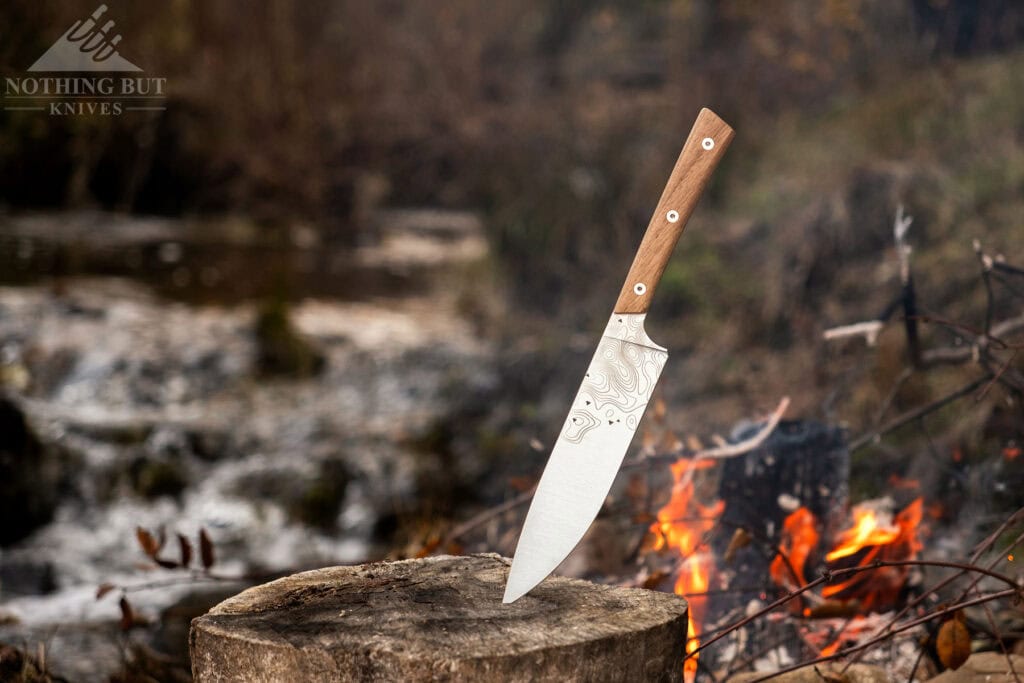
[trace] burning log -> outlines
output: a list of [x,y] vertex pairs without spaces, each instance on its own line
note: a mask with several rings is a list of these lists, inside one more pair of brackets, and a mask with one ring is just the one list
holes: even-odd
[[644,590],[604,586],[554,577],[511,606],[501,604],[509,561],[494,554],[460,557],[442,556],[399,562],[328,568],[298,574],[241,592],[192,622],[190,645],[195,681],[303,680],[312,682],[358,680],[449,681],[678,680],[682,669],[687,619],[687,603],[673,595]]

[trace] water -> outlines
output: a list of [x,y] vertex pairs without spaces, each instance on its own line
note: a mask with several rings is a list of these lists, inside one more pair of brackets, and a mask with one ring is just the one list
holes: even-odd
[[[86,257],[57,283],[37,274],[0,289],[0,376],[45,446],[47,470],[60,493],[52,521],[0,554],[0,624],[0,642],[49,641],[53,667],[77,680],[102,680],[119,662],[94,653],[117,650],[117,591],[97,602],[95,588],[104,581],[129,588],[134,609],[151,620],[195,588],[186,570],[151,570],[135,539],[135,527],[165,528],[171,539],[164,557],[177,557],[176,532],[195,540],[200,528],[208,530],[217,551],[216,573],[230,577],[377,559],[388,550],[381,529],[401,510],[413,509],[422,492],[422,471],[439,465],[412,443],[440,420],[496,388],[492,348],[460,314],[451,289],[433,286],[426,274],[453,266],[437,253],[454,253],[461,264],[481,256],[461,238],[390,234],[368,249],[333,261],[362,260],[355,297],[327,297],[328,286],[290,289],[292,325],[325,356],[325,371],[310,379],[263,379],[254,372],[257,349],[254,330],[258,304],[248,298],[267,282],[229,287],[217,303],[195,303],[211,297],[202,287],[173,287],[176,267],[200,273],[211,268],[238,278],[254,250],[219,257],[170,237],[171,225],[137,225],[146,246],[131,246],[167,266],[144,280],[81,275]],[[38,237],[13,258],[29,262],[45,251]],[[380,291],[398,273],[420,285]],[[290,261],[332,262],[299,249]],[[25,242],[25,232],[7,231],[6,244]],[[144,590],[131,588],[179,580],[180,584]],[[167,287],[178,290],[178,302],[167,298]],[[66,249],[50,239],[50,254]],[[431,251],[431,240],[446,246]]]

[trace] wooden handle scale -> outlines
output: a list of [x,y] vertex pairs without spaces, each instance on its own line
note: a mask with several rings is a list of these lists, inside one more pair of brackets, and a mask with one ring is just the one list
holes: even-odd
[[709,179],[729,145],[734,135],[734,130],[714,113],[706,108],[701,110],[680,154],[646,231],[614,309],[614,313],[645,313],[649,308],[651,299],[677,243]]

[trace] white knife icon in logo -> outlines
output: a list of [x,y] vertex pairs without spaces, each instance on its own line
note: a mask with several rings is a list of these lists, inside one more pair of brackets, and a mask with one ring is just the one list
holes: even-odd
[[623,288],[538,485],[522,530],[507,583],[503,601],[508,604],[520,598],[547,577],[578,544],[601,508],[648,403],[668,356],[667,350],[653,342],[644,331],[644,320],[651,298],[677,242],[708,181],[734,135],[732,128],[707,108],[702,110],[689,134],[637,252]]

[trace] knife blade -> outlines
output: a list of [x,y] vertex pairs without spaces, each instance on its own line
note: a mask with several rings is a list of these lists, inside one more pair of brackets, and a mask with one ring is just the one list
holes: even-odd
[[686,140],[639,247],[617,301],[538,484],[517,545],[503,600],[509,604],[526,594],[557,568],[583,537],[597,515],[609,491],[668,357],[668,350],[650,340],[643,325],[654,292],[678,240],[709,179],[733,138],[734,130],[708,108],[701,110]]

